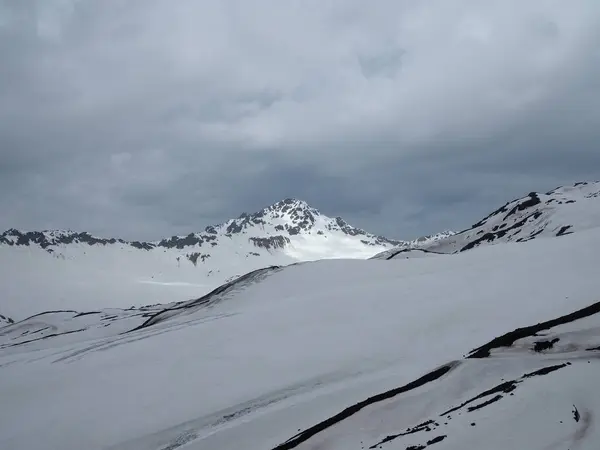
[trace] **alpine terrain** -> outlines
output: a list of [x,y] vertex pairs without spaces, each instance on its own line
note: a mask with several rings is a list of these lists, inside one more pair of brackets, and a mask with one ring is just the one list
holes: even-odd
[[245,214],[219,225],[207,227],[204,231],[183,236],[175,236],[155,242],[127,241],[120,239],[95,237],[86,232],[56,231],[25,232],[13,229],[0,234],[0,283],[3,287],[4,300],[0,307],[0,312],[15,318],[23,318],[44,309],[82,309],[112,306],[119,307],[139,306],[193,298],[252,270],[272,265],[284,265],[296,262],[329,258],[367,258],[387,248],[417,246],[444,237],[447,233],[406,242],[373,235],[350,225],[341,218],[329,218],[299,199],[286,199],[253,214]]
[[450,233],[446,236],[438,235],[438,239],[425,242],[415,250],[411,247],[401,246],[375,255],[372,259],[390,259],[400,257],[422,256],[433,253],[452,253],[463,252],[479,246],[505,242],[525,242],[538,237],[559,237],[575,232],[597,227],[600,222],[600,182],[579,182],[572,186],[559,187],[546,193],[531,192],[525,197],[510,201],[467,229],[458,233]]
[[[221,450],[323,450],[374,449],[405,450],[522,449],[533,450],[596,450],[600,441],[600,390],[600,277],[600,183],[583,183],[513,200],[461,233],[413,243],[393,242],[345,227],[294,200],[282,219],[281,204],[256,216],[244,216],[205,233],[191,235],[196,251],[215,249],[208,261],[234,254],[245,261],[248,250],[259,252],[262,263],[209,291],[200,285],[197,295],[181,300],[171,292],[161,304],[117,309],[109,287],[100,286],[113,277],[115,285],[142,275],[151,263],[162,268],[179,256],[181,267],[199,268],[184,257],[192,248],[166,247],[167,241],[134,244],[119,241],[90,244],[91,237],[68,238],[74,234],[42,232],[27,243],[13,231],[3,234],[3,270],[20,279],[2,290],[2,310],[21,301],[45,305],[38,279],[57,277],[55,295],[61,291],[61,283],[77,285],[79,290],[64,288],[65,301],[86,306],[86,300],[70,296],[100,290],[92,309],[74,308],[45,312],[0,323],[0,449]],[[249,242],[263,226],[263,239],[282,235],[285,246],[265,248]],[[397,247],[369,260],[374,252],[393,246]],[[305,261],[333,255],[354,257]],[[296,206],[303,211],[293,223]],[[316,245],[337,240],[337,246]],[[104,298],[106,307],[96,307]]]

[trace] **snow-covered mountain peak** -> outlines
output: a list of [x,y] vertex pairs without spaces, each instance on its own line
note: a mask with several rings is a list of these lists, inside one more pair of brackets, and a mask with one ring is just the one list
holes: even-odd
[[230,220],[220,226],[207,227],[206,231],[213,234],[218,234],[219,231],[224,229],[227,234],[232,234],[249,232],[253,228],[257,228],[261,234],[267,231],[284,232],[284,234],[295,235],[309,231],[314,227],[318,217],[322,217],[320,213],[317,209],[311,207],[304,201],[293,198],[287,198],[271,205],[255,213],[243,213],[238,218]]
[[312,207],[305,201],[295,198],[286,198],[273,204],[266,208],[265,210],[285,215],[286,214],[290,215],[291,217],[302,214],[309,213],[316,215],[320,215],[320,212],[316,209]]
[[315,224],[317,218],[321,216],[320,212],[316,209],[310,206],[304,201],[293,198],[287,198],[272,205],[266,209],[273,219],[279,219],[283,221],[289,222],[292,227],[296,227],[299,231],[303,230],[306,231],[310,230]]
[[570,186],[562,186],[545,193],[530,192],[527,196],[509,202],[459,234],[468,240],[460,251],[468,250],[484,243],[491,243],[497,241],[507,241],[524,242],[540,236],[561,236],[570,233],[600,226],[600,182],[580,182]]
[[[562,186],[545,193],[531,192],[525,196],[508,202],[465,230],[453,235],[422,245],[420,251],[432,253],[450,253],[466,251],[482,245],[487,245],[503,242],[525,242],[540,237],[558,237],[575,232],[600,227],[600,182],[580,182],[567,186]],[[389,259],[397,256],[410,257],[403,248],[384,251],[373,258],[380,259]]]
[[221,242],[233,240],[248,242],[253,246],[269,249],[285,247],[292,243],[290,238],[296,236],[319,236],[323,239],[335,235],[354,238],[359,246],[368,247],[405,245],[403,241],[394,240],[372,234],[350,225],[341,217],[331,218],[324,215],[304,201],[293,198],[287,198],[253,213],[244,213],[221,224],[209,226],[200,232],[193,232],[187,235],[173,236],[157,241],[127,241],[122,239],[97,237],[85,232],[78,232],[67,230],[21,231],[14,228],[0,234],[0,244],[12,246],[38,246],[51,253],[55,247],[63,247],[71,244],[108,245],[130,246],[140,250],[165,249],[194,249],[220,246]]
[[[527,196],[508,202],[472,226],[472,228],[479,228],[486,225],[507,223],[513,221],[518,222],[532,218],[536,219],[544,216],[549,217],[564,212],[568,212],[574,222],[581,220],[583,215],[587,215],[595,209],[597,210],[600,205],[593,201],[600,196],[600,182],[580,182],[570,186],[562,186],[545,193],[530,192]],[[579,203],[577,207],[567,206]],[[593,221],[600,226],[600,222]],[[548,221],[543,224],[549,225]]]

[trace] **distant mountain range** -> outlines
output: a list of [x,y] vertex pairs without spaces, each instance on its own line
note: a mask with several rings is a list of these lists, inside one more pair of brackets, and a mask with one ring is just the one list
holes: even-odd
[[[343,257],[372,252],[372,248],[413,245],[437,239],[449,233],[425,237],[412,241],[402,241],[374,235],[350,225],[340,217],[329,218],[303,201],[289,198],[276,203],[258,212],[251,214],[244,213],[236,219],[232,219],[220,225],[206,227],[203,232],[191,233],[185,236],[174,236],[159,241],[149,242],[97,237],[85,232],[76,232],[68,230],[22,231],[15,229],[9,229],[0,235],[0,244],[11,246],[38,246],[50,253],[56,252],[72,244],[80,244],[108,246],[112,245],[127,246],[142,250],[170,249],[187,250],[205,248],[197,257],[187,257],[194,262],[199,258],[203,261],[211,257],[211,250],[220,245],[224,241],[236,241],[237,246],[246,246],[250,249],[274,250],[294,246],[294,236],[305,239],[309,236],[313,236],[317,245],[322,241],[320,246],[323,257]],[[326,245],[325,240],[335,236],[346,240],[338,245]],[[247,255],[255,255],[251,250]],[[297,248],[301,254],[303,248]]]
[[330,218],[299,199],[285,199],[253,214],[243,214],[222,224],[208,227],[203,231],[152,242],[134,241],[96,237],[84,232],[62,231],[38,231],[26,232],[12,229],[0,234],[0,281],[3,291],[0,313],[16,320],[43,310],[60,309],[82,311],[98,308],[123,308],[168,304],[199,298],[210,291],[243,275],[259,269],[321,259],[379,259],[412,258],[465,252],[478,247],[507,242],[523,242],[542,237],[557,237],[600,226],[600,182],[584,182],[543,193],[532,192],[524,197],[508,202],[465,230],[457,233],[449,231],[411,241],[397,240],[375,235],[351,226],[340,217]]
[[[26,231],[11,229],[0,234],[0,262],[3,268],[0,279],[5,287],[6,304],[16,311],[8,314],[32,313],[41,309],[110,306],[118,307],[184,300],[200,295],[223,283],[253,270],[273,265],[283,265],[312,260],[336,258],[368,258],[386,249],[407,248],[429,244],[452,234],[447,232],[410,241],[402,241],[375,235],[350,225],[340,217],[330,218],[301,200],[288,198],[251,214],[246,213],[218,225],[206,227],[204,231],[148,242],[94,236],[89,233],[64,230]],[[33,283],[34,291],[22,287]]]

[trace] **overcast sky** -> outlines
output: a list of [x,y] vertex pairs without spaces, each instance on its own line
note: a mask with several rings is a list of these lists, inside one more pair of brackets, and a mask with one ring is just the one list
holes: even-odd
[[70,228],[107,236],[146,239],[191,232],[290,197],[302,198],[329,216],[342,216],[350,223],[389,237],[409,238],[446,229],[462,229],[511,198],[581,180],[600,179],[600,0],[526,0],[427,0],[0,0],[0,228]]

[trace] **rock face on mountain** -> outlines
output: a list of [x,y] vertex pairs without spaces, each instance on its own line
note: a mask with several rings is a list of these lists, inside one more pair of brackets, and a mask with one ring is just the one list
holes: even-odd
[[[411,255],[423,256],[427,253],[454,253],[467,251],[482,245],[487,245],[503,242],[524,242],[540,237],[556,237],[600,226],[600,182],[581,182],[573,185],[560,187],[545,193],[531,192],[526,196],[507,203],[464,231],[419,246],[419,251],[411,251]],[[377,254],[373,259],[389,259],[397,257],[408,257],[406,246],[404,246]]]

